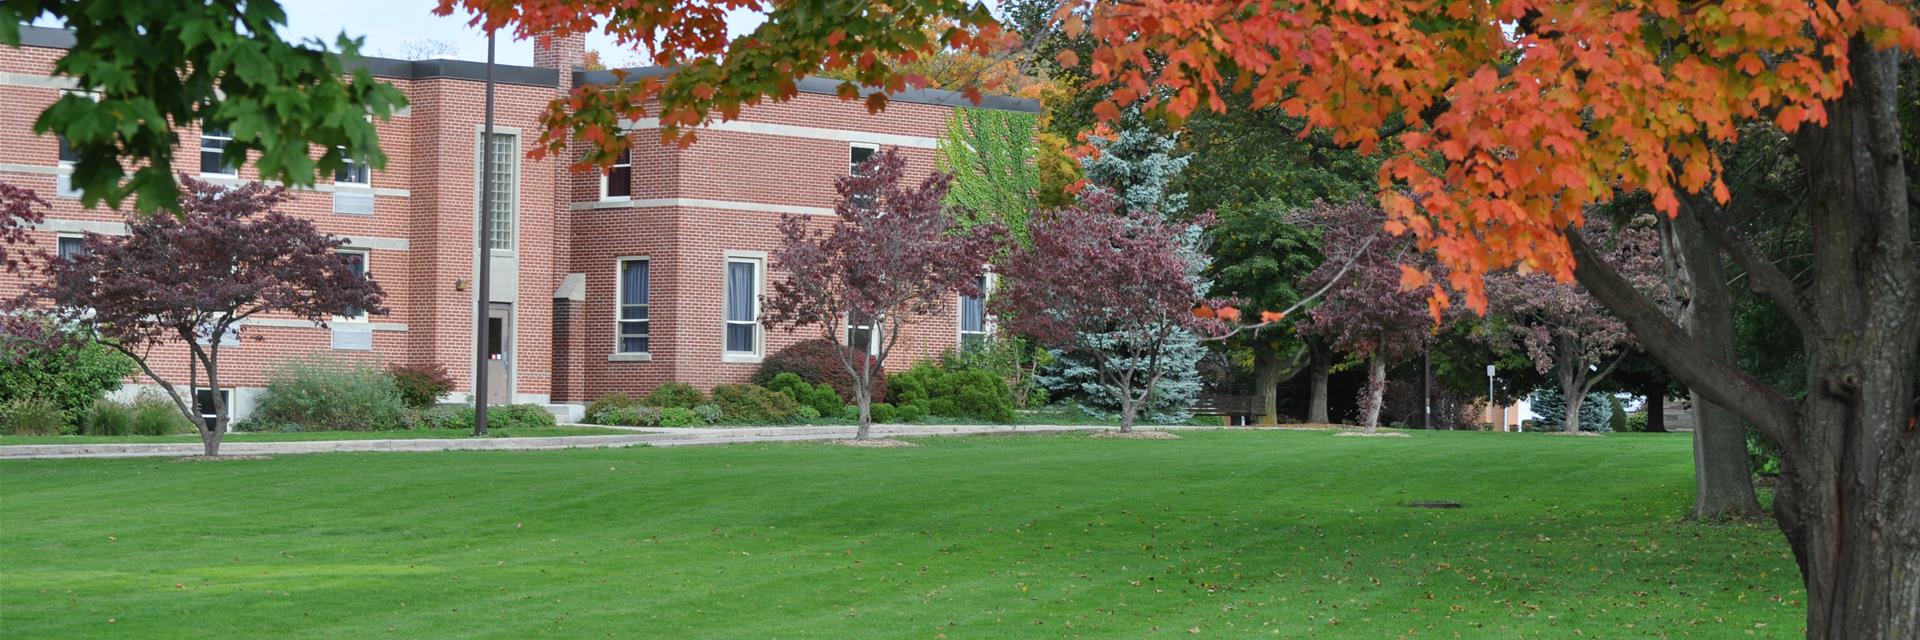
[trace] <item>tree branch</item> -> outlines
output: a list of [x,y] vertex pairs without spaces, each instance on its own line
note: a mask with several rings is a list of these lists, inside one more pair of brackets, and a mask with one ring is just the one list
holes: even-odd
[[1280,319],[1235,327],[1226,333],[1218,336],[1196,336],[1199,341],[1218,341],[1227,339],[1247,330],[1256,330],[1279,323],[1296,311],[1325,294],[1338,284],[1357,262],[1359,258],[1365,255],[1371,246],[1380,236],[1376,235],[1369,237],[1347,260],[1328,282],[1315,291],[1280,312]]
[[1698,218],[1697,222],[1713,242],[1721,247],[1749,276],[1749,289],[1768,297],[1804,334],[1813,330],[1808,310],[1793,282],[1743,234],[1733,227],[1718,203],[1697,194],[1683,194],[1683,201]]
[[1682,382],[1715,403],[1733,410],[1775,442],[1789,442],[1797,406],[1773,389],[1737,367],[1720,359],[1701,346],[1610,266],[1577,232],[1564,235],[1576,260],[1575,277],[1590,293],[1631,328],[1643,347]]

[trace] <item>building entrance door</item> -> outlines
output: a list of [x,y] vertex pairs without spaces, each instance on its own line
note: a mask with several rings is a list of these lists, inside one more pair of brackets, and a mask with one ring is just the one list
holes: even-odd
[[492,303],[489,308],[487,328],[488,380],[487,401],[489,405],[512,403],[513,388],[512,377],[512,305],[507,303]]

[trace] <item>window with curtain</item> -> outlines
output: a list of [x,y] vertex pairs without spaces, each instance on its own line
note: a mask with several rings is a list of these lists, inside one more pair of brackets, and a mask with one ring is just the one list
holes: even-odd
[[518,147],[516,134],[495,133],[488,150],[493,156],[493,171],[489,245],[492,250],[512,251],[515,247],[517,196]]
[[732,354],[758,354],[758,284],[760,264],[758,260],[742,259],[731,259],[727,262],[725,302],[725,351]]
[[84,243],[84,238],[80,236],[58,236],[57,241],[57,256],[61,258],[73,258],[87,253]]
[[982,295],[978,297],[960,297],[960,316],[959,320],[960,344],[963,349],[976,347],[985,343],[988,336],[984,303],[990,282],[987,276],[983,275],[977,279],[976,284]]
[[649,353],[649,260],[643,259],[621,260],[616,319],[617,349],[619,353]]
[[630,197],[632,184],[632,171],[631,148],[621,152],[609,170],[602,176],[601,189],[601,199],[625,199]]

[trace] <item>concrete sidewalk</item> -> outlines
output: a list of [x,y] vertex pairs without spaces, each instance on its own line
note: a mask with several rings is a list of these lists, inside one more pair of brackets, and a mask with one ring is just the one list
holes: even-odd
[[[631,435],[606,435],[514,438],[341,440],[284,442],[229,442],[221,444],[222,455],[275,455],[354,452],[416,452],[498,450],[524,451],[581,448],[617,448],[637,446],[684,446],[847,439],[853,437],[856,426],[801,426],[797,427],[664,428],[624,427]],[[53,444],[0,446],[0,460],[29,459],[159,457],[181,457],[199,455],[203,449],[199,443],[159,443],[151,444]],[[873,425],[873,437],[911,437],[1108,430],[1114,427],[1058,425]],[[1135,430],[1213,428],[1217,427],[1139,427]],[[581,425],[607,428],[601,425]]]

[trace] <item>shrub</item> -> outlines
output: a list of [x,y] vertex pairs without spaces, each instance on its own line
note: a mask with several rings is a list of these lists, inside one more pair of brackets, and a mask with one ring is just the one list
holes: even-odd
[[845,403],[832,386],[825,384],[812,384],[793,372],[783,372],[776,375],[771,382],[765,385],[768,389],[787,395],[803,406],[814,409],[817,414],[825,414],[836,411]]
[[452,405],[444,405],[430,408],[419,412],[416,422],[417,428],[430,429],[453,429],[469,431],[473,429],[474,414],[471,407]]
[[584,420],[592,424],[621,424],[617,422],[608,422],[607,416],[610,412],[635,408],[641,406],[641,402],[623,393],[612,393],[600,397],[589,404],[585,409]]
[[29,397],[17,397],[0,404],[0,433],[18,436],[44,436],[61,435],[67,426],[68,418],[54,401],[44,398],[27,396]]
[[724,416],[724,412],[719,406],[712,404],[702,404],[692,408],[691,411],[703,422],[710,425],[718,423]]
[[819,410],[812,406],[802,405],[799,409],[797,414],[800,419],[808,421],[820,419],[823,415]]
[[840,417],[845,420],[858,420],[860,412],[857,405],[849,404],[842,407],[840,413]]
[[637,406],[624,406],[605,409],[591,417],[589,422],[593,424],[624,426],[658,426],[660,422],[661,408]]
[[1621,399],[1613,394],[1605,394],[1611,406],[1611,413],[1609,417],[1609,430],[1619,432],[1628,431],[1628,421],[1627,412]]
[[[488,412],[488,430],[538,428],[551,428],[558,424],[553,414],[540,405],[528,404],[490,406]],[[420,428],[473,430],[474,426],[474,412],[472,406],[458,405],[441,405],[419,412],[418,418],[412,423]]]
[[31,397],[49,401],[67,419],[76,419],[84,415],[94,403],[108,392],[120,387],[124,378],[136,371],[136,365],[132,360],[114,349],[90,340],[61,339],[59,348],[45,351],[37,350],[30,354],[0,354],[0,404]]
[[532,404],[514,404],[510,405],[489,407],[488,422],[490,429],[551,428],[557,426],[557,418],[543,406]]
[[408,406],[418,409],[429,407],[454,388],[455,383],[444,366],[438,363],[390,366],[387,371],[402,399]]
[[901,407],[918,406],[917,414],[977,419],[1010,424],[1014,419],[1013,401],[1004,379],[986,370],[972,367],[952,368],[921,362],[892,379],[893,402]]
[[133,431],[135,435],[155,436],[197,432],[199,427],[180,413],[174,402],[166,397],[163,393],[148,389],[140,392],[131,406],[133,413]]
[[392,377],[369,366],[358,364],[345,365],[324,360],[288,363],[273,373],[251,416],[237,428],[248,431],[294,430],[311,431],[364,431],[400,428],[407,425],[407,407]]
[[928,415],[924,405],[916,404],[907,404],[898,406],[897,414],[900,422],[911,423],[917,423],[923,421]]
[[647,406],[662,408],[674,407],[690,409],[695,406],[702,404],[705,400],[704,396],[697,388],[685,383],[669,381],[657,387],[640,402]]
[[888,403],[875,403],[870,405],[870,416],[875,423],[887,423],[896,421],[896,407]]
[[690,409],[679,407],[669,407],[661,409],[660,422],[661,427],[691,427],[702,423],[702,419]]
[[[753,383],[766,386],[780,373],[794,373],[807,382],[816,384],[825,383],[832,387],[842,399],[856,398],[853,378],[846,371],[838,355],[840,349],[827,339],[812,339],[794,343],[764,359],[752,379]],[[890,397],[887,375],[883,371],[875,370],[872,384],[872,401],[881,402]],[[867,357],[862,354],[855,357]]]
[[88,410],[81,420],[81,433],[86,435],[107,436],[121,436],[134,434],[135,411],[131,406],[110,400],[102,399],[96,401]]
[[789,420],[797,414],[799,404],[786,394],[776,393],[758,385],[747,384],[743,385],[720,385],[713,389],[712,404],[717,406],[728,421],[737,422],[783,422]]
[[1628,415],[1626,421],[1626,427],[1624,430],[1630,432],[1646,432],[1648,429],[1648,414],[1644,411],[1633,413]]

